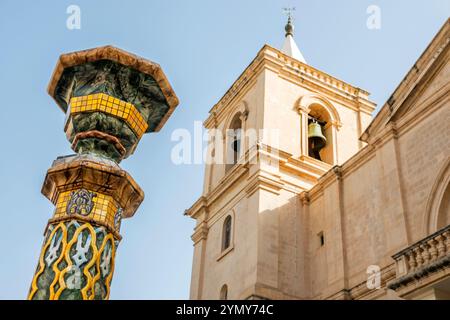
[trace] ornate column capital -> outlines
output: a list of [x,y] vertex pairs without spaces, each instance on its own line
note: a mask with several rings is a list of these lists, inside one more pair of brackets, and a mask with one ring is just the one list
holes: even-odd
[[304,115],[308,115],[310,111],[310,109],[308,107],[298,104],[296,110],[297,108],[297,112],[301,115],[303,114]]

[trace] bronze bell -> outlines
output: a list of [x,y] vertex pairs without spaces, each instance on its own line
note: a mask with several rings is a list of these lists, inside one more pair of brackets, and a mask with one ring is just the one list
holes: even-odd
[[321,126],[317,121],[313,120],[309,125],[308,128],[309,152],[310,156],[314,157],[316,159],[321,160],[319,152],[326,144],[326,137],[323,135]]

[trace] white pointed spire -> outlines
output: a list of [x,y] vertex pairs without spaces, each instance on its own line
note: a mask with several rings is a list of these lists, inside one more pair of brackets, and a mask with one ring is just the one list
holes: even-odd
[[294,31],[294,27],[292,23],[291,17],[289,14],[288,19],[288,21],[285,27],[286,34],[285,35],[285,40],[282,48],[281,51],[295,59],[296,59],[304,63],[306,63],[306,61],[303,56],[295,42],[294,38],[293,37]]

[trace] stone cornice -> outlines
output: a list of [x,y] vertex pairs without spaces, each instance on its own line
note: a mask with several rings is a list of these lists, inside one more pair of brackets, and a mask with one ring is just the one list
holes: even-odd
[[[280,172],[287,171],[293,172],[298,175],[302,175],[311,181],[317,180],[332,167],[327,164],[308,157],[295,158],[290,154],[266,145],[259,143],[248,150],[238,163],[229,171],[209,193],[200,197],[190,208],[185,211],[185,215],[189,216],[195,219],[200,218],[201,213],[207,210],[225,191],[231,187],[246,173],[252,172],[242,185],[242,191],[246,192],[247,197],[251,196],[256,190],[265,190],[277,194],[282,190],[295,193],[299,195],[302,191],[300,186],[296,189],[291,186],[291,183],[283,181],[282,176],[268,171],[261,167],[259,158],[263,156],[279,163]],[[249,169],[252,165],[260,166],[255,171]]]
[[47,172],[41,192],[45,196],[55,205],[60,194],[65,191],[72,190],[76,188],[84,188],[105,194],[114,198],[120,205],[123,209],[123,217],[128,218],[133,216],[144,198],[144,192],[129,174],[117,165],[108,165],[110,161],[88,154],[86,155],[78,155],[60,158],[55,161],[53,165]]
[[381,278],[380,289],[369,289],[367,286],[367,281],[362,282],[356,285],[349,290],[350,298],[356,300],[367,299],[371,299],[375,296],[382,295],[384,294],[387,288],[387,284],[395,277],[395,263],[390,263],[381,268],[380,272],[381,274]]
[[243,92],[246,87],[255,79],[262,67],[261,63],[263,58],[260,53],[264,50],[264,46],[258,53],[254,59],[241,74],[238,78],[227,91],[217,103],[211,108],[209,117],[204,121],[204,125],[207,129],[214,127],[214,124],[217,124],[218,120],[217,119],[225,108],[231,104],[231,103],[237,95]]
[[206,210],[207,206],[207,199],[205,196],[201,196],[190,208],[185,210],[184,215],[189,216],[195,219],[197,219],[199,211]]
[[291,171],[305,175],[307,175],[314,179],[318,179],[332,167],[330,165],[324,162],[319,161],[311,157],[307,156],[302,156],[298,158],[293,157],[291,154],[285,153],[284,157],[282,157],[280,163],[280,167],[286,170]]
[[279,66],[281,66],[286,70],[292,71],[296,74],[306,76],[306,79],[313,79],[319,81],[323,86],[327,86],[354,98],[358,98],[362,101],[367,101],[369,106],[373,104],[368,99],[369,93],[363,89],[353,86],[350,84],[328,74],[307,64],[301,62],[285,54],[279,50],[267,45],[262,49],[267,49],[267,53],[266,56],[270,56],[272,62]]
[[410,70],[391,96],[388,101],[388,107],[391,111],[391,117],[393,117],[400,109],[405,100],[416,91],[418,86],[423,78],[437,65],[437,61],[445,58],[446,54],[448,51],[448,45],[450,42],[450,19],[435,37],[425,51]]
[[245,289],[243,291],[238,298],[240,300],[305,300],[308,298],[294,295],[288,294],[284,292],[279,288],[273,287],[269,285],[257,282],[256,284],[252,285]]
[[[416,124],[426,118],[444,103],[449,101],[448,92],[450,88],[450,84],[448,84],[437,90],[437,93],[419,105],[416,105],[414,109],[408,112],[401,117],[394,121],[392,118],[382,126],[378,126],[376,134],[371,136],[367,135],[363,135],[361,139],[372,147],[379,148],[391,139],[392,137],[399,138],[410,130],[415,127]],[[387,109],[384,109],[384,113],[387,118]]]
[[[282,58],[291,59],[293,62],[284,59],[281,61],[286,61],[284,65],[278,62],[278,69],[276,70],[281,76],[287,80],[307,88],[310,90],[319,92],[325,95],[330,99],[341,103],[347,107],[370,114],[374,111],[376,105],[368,99],[369,93],[361,89],[354,87],[347,83],[310,66],[297,61],[287,56]],[[284,55],[280,51],[277,56]]]
[[376,105],[368,99],[369,93],[364,90],[349,84],[311,66],[294,59],[278,50],[266,44],[260,50],[254,59],[241,74],[224,95],[210,110],[210,115],[204,122],[205,127],[211,128],[217,120],[216,118],[234,101],[236,96],[240,93],[258,76],[259,72],[265,68],[277,72],[281,76],[291,81],[303,83],[325,92],[332,98],[340,100],[345,100],[345,105],[349,106],[353,104],[353,107],[371,115]]
[[396,125],[398,130],[399,136],[403,135],[411,129],[414,128],[417,123],[421,121],[432,113],[438,108],[442,106],[446,101],[447,107],[450,99],[448,93],[450,90],[450,82],[444,86],[436,91],[433,95],[424,101],[420,103],[420,105],[415,106],[414,111],[406,113],[402,117],[395,120]]
[[319,178],[318,182],[308,191],[311,200],[313,200],[319,196],[327,186],[336,181],[344,178],[352,172],[356,170],[362,165],[371,159],[374,155],[375,148],[372,146],[366,146],[340,166],[335,166],[331,168]]
[[238,163],[220,180],[217,186],[213,189],[206,195],[201,196],[189,209],[185,210],[184,214],[195,219],[197,219],[201,210],[207,210],[212,203],[222,194],[229,188],[248,170],[244,164]]
[[202,240],[206,240],[207,238],[208,232],[208,228],[205,223],[201,223],[200,225],[196,227],[194,232],[191,237],[191,238],[194,243],[194,245],[200,241]]
[[450,19],[448,19],[429,45],[400,83],[394,92],[383,106],[369,126],[368,126],[360,139],[367,142],[371,136],[377,135],[378,131],[393,117],[399,112],[407,98],[414,93],[418,86],[422,84],[422,79],[434,68],[438,65],[437,61],[440,59],[444,59],[448,51],[448,46],[450,42]]
[[353,300],[372,299],[376,299],[377,297],[381,297],[385,294],[387,289],[387,285],[395,276],[395,263],[390,263],[381,268],[380,272],[381,274],[380,289],[369,289],[367,286],[367,281],[364,281],[355,285],[349,289],[343,289],[324,297],[320,296],[313,297],[313,299],[338,300]]
[[307,191],[305,191],[300,194],[300,199],[302,203],[304,206],[309,205],[310,201],[309,192]]
[[260,170],[252,176],[248,178],[245,188],[245,191],[248,198],[255,192],[259,190],[264,190],[276,194],[276,195],[280,194],[280,190],[283,189],[284,185],[281,181],[280,177],[274,175],[262,170]]

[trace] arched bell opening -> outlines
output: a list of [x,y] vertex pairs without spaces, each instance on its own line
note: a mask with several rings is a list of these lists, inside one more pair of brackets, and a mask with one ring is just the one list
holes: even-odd
[[238,161],[240,157],[241,153],[241,145],[242,125],[241,114],[239,111],[233,118],[228,129],[227,128],[226,137],[226,172],[230,170]]
[[308,120],[308,155],[311,157],[329,164],[333,165],[334,163],[333,128],[331,118],[327,110],[319,104],[314,104],[309,107]]

